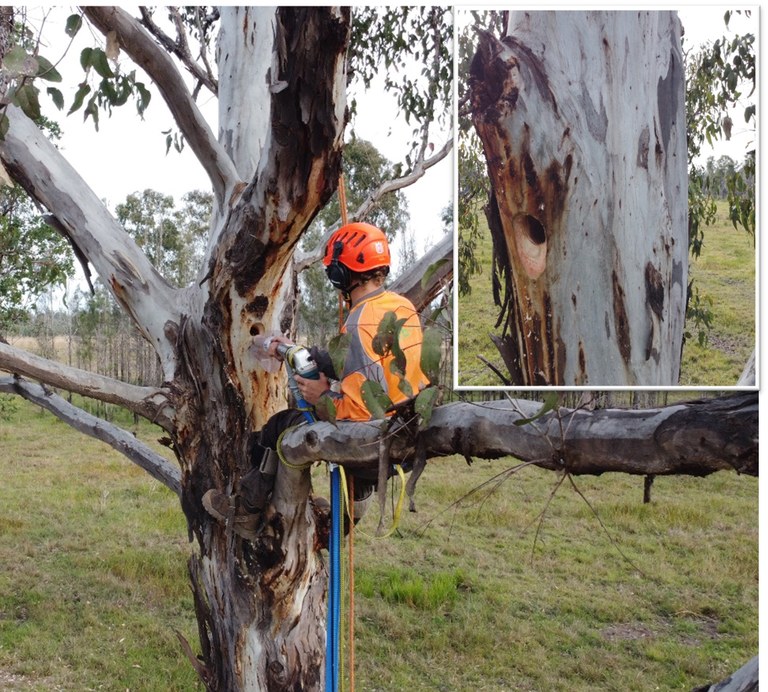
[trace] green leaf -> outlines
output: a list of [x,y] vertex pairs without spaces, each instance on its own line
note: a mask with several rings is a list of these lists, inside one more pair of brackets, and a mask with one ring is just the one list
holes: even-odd
[[424,428],[429,424],[437,399],[439,391],[436,386],[430,386],[421,391],[416,398],[414,405],[414,410],[421,418],[420,428]]
[[337,418],[336,415],[336,406],[331,396],[322,396],[315,405],[315,410],[319,419],[329,422],[335,426]]
[[432,278],[444,265],[450,261],[448,258],[442,258],[429,266],[423,275],[420,283],[422,288],[426,288],[430,283]]
[[0,140],[4,140],[9,128],[9,119],[6,113],[3,111],[0,115]]
[[67,18],[65,26],[65,31],[66,35],[70,37],[74,37],[78,32],[82,26],[82,19],[81,15],[77,14],[72,14]]
[[394,338],[397,331],[397,325],[398,319],[395,311],[388,311],[382,318],[377,328],[377,332],[372,341],[372,346],[375,353],[382,357],[387,355],[390,351],[394,342]]
[[410,383],[404,376],[398,381],[398,388],[408,399],[412,398],[414,394],[413,389]]
[[24,84],[16,91],[14,99],[16,103],[30,119],[35,120],[39,119],[41,114],[38,96],[38,90],[31,84]]
[[388,408],[392,406],[392,402],[388,395],[384,392],[380,384],[374,381],[366,380],[361,387],[361,392],[364,404],[368,409],[373,419],[382,419],[386,418],[386,412]]
[[115,76],[109,65],[108,59],[105,52],[99,48],[93,48],[91,56],[90,63],[99,76],[106,78],[110,78]]
[[62,92],[58,89],[54,87],[48,87],[47,92],[53,101],[54,105],[61,111],[64,107],[64,98]]
[[86,47],[81,51],[80,58],[80,63],[82,68],[86,71],[91,67],[92,56],[94,49],[91,47]]
[[27,53],[21,46],[15,46],[3,57],[3,67],[10,73],[15,76],[34,76],[38,74],[39,67],[39,63],[37,59]]
[[83,104],[85,97],[91,92],[91,87],[87,83],[83,82],[80,85],[75,95],[74,101],[67,114],[71,114],[81,108]]
[[336,373],[340,376],[344,370],[344,366],[349,348],[351,337],[348,333],[345,333],[337,335],[330,340],[328,350]]
[[425,330],[423,334],[420,365],[422,370],[431,383],[437,383],[439,380],[442,356],[442,351],[443,337],[440,330],[434,327],[430,327]]
[[151,94],[145,87],[143,83],[137,82],[135,86],[139,95],[137,101],[137,109],[139,114],[142,115],[148,106],[151,98]]
[[514,421],[514,425],[519,426],[528,424],[540,418],[547,413],[555,408],[559,402],[559,394],[556,392],[552,392],[547,397],[541,408],[534,416]]
[[36,76],[45,80],[58,83],[62,81],[62,76],[48,59],[39,55],[37,59],[39,66]]

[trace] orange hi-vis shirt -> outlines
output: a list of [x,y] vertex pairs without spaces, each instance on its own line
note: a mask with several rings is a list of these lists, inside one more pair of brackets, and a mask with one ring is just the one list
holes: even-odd
[[352,308],[341,331],[351,336],[341,379],[341,394],[332,394],[338,419],[366,421],[372,417],[363,400],[361,388],[366,379],[377,382],[395,405],[409,398],[398,387],[402,377],[390,371],[390,363],[395,359],[391,352],[382,357],[375,352],[372,344],[380,324],[387,312],[394,312],[398,319],[407,318],[399,334],[399,345],[406,357],[405,380],[410,384],[414,396],[430,383],[421,368],[422,329],[416,309],[408,299],[398,294],[380,288],[366,296]]

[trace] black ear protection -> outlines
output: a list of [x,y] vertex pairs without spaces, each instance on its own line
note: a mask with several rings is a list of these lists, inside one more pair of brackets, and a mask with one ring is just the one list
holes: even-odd
[[344,248],[344,243],[340,240],[334,241],[332,258],[330,263],[326,268],[326,273],[327,277],[334,287],[343,293],[347,293],[351,287],[352,276],[350,271],[344,264],[340,262],[339,258]]

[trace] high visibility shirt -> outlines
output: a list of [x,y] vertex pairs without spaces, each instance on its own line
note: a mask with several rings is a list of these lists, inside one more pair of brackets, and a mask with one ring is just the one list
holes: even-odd
[[421,368],[422,329],[416,309],[408,299],[396,293],[380,288],[366,296],[352,307],[341,331],[350,335],[350,341],[341,377],[340,394],[333,394],[337,419],[360,420],[370,420],[372,416],[362,398],[361,387],[366,380],[377,381],[393,403],[397,404],[409,398],[400,388],[401,376],[389,368],[395,356],[390,352],[383,356],[378,355],[373,348],[373,340],[386,313],[394,312],[398,319],[407,318],[400,331],[398,343],[405,356],[405,379],[410,385],[413,396],[430,383]]

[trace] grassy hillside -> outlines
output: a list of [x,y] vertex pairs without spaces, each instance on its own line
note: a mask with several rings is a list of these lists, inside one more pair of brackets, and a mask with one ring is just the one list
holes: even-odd
[[[705,230],[705,242],[701,257],[691,262],[689,274],[706,304],[711,308],[713,319],[704,346],[698,344],[698,328],[692,324],[686,326],[691,335],[683,347],[680,386],[714,386],[735,385],[754,347],[755,341],[755,248],[752,238],[742,230],[736,230],[728,220],[725,202],[720,202],[716,222]],[[503,361],[487,335],[501,333],[494,327],[499,311],[493,303],[491,285],[491,240],[487,230],[479,250],[479,259],[484,271],[472,278],[472,294],[458,298],[458,360],[459,382],[462,386],[500,385],[498,379],[477,356],[482,356],[506,373]]]
[[[373,691],[492,690],[683,690],[724,677],[758,651],[758,485],[756,480],[722,472],[706,479],[657,478],[651,504],[642,505],[642,479],[616,476],[575,479],[588,504],[566,480],[558,489],[555,474],[530,468],[490,480],[512,466],[513,461],[477,462],[470,467],[460,458],[431,461],[417,491],[418,513],[404,513],[399,530],[389,539],[375,539],[376,508],[366,517],[356,538],[356,689]],[[0,690],[143,691],[200,689],[178,643],[176,629],[198,649],[185,564],[190,548],[177,498],[112,450],[75,432],[29,404],[17,402],[9,418],[0,425]],[[148,442],[157,434],[147,425],[136,430]],[[323,493],[328,486],[320,468],[317,485]],[[466,496],[486,481],[484,490]]]

